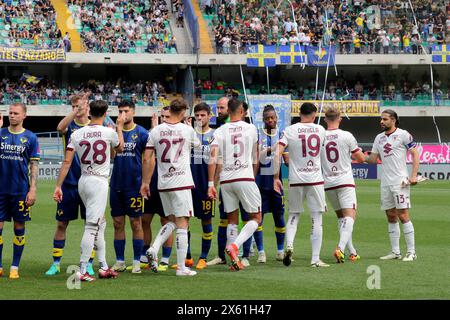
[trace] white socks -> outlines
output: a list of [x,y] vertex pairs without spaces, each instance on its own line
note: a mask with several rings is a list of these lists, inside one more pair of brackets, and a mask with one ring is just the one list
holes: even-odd
[[286,222],[286,235],[285,233],[286,239],[286,248],[291,247],[289,248],[293,248],[295,236],[297,231],[298,222],[299,222],[300,213],[289,213],[288,219]]
[[[352,234],[351,234],[346,245],[350,254],[352,254],[356,255],[357,253],[357,252],[353,245],[352,240]],[[341,238],[341,226],[345,218],[338,218],[338,230]],[[340,249],[344,252],[345,250],[345,248],[341,248],[339,244]],[[353,223],[354,225],[354,221],[353,219]]]
[[409,222],[403,224],[403,232],[405,237],[407,248],[407,252],[410,253],[415,253],[415,244],[414,233],[414,229],[413,225],[411,221],[407,221]]
[[106,270],[108,269],[108,265],[106,261],[106,247],[104,235],[106,227],[106,220],[104,219],[100,222],[99,227],[99,229],[97,237],[96,236],[95,246],[99,263],[102,270]]
[[310,237],[311,241],[312,249],[312,255],[311,262],[312,264],[318,262],[320,259],[320,253],[322,242],[323,231],[322,222],[322,213],[318,212],[311,212],[312,229]]
[[399,243],[400,235],[400,230],[399,223],[397,222],[395,223],[388,223],[388,231],[391,244],[391,248],[392,252],[396,254],[400,254],[400,247]]
[[151,247],[155,250],[155,254],[158,254],[159,250],[163,243],[165,243],[170,236],[176,228],[176,227],[175,223],[171,222],[169,222],[163,226],[158,233]]
[[80,273],[85,275],[86,271],[86,267],[89,260],[94,247],[94,244],[99,231],[99,226],[90,223],[86,223],[84,233],[81,241],[81,245],[80,268]]
[[188,241],[188,233],[187,229],[177,229],[176,232],[176,243],[177,257],[177,261],[178,269],[180,270],[184,270],[185,268],[185,260],[187,255]]
[[249,220],[241,230],[234,242],[237,246],[238,248],[248,239],[252,236],[257,229],[258,227],[258,223],[253,220]]
[[233,244],[238,236],[238,226],[235,224],[229,224],[228,223],[226,233],[227,231],[227,240],[226,245]]
[[342,252],[344,252],[347,245],[352,236],[354,221],[352,217],[346,217],[342,218],[342,221],[339,232],[340,232],[340,238],[339,243],[338,245]]

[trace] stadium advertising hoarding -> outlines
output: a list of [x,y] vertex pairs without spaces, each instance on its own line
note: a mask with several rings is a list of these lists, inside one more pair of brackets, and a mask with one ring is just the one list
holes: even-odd
[[[380,117],[380,101],[345,100],[340,101],[336,100],[324,100],[323,105],[323,109],[330,107],[338,107],[342,114],[346,114],[349,116]],[[301,105],[306,102],[314,103],[320,110],[320,100],[292,100],[292,116],[298,116],[300,109]]]
[[[447,144],[428,145],[419,143],[416,148],[419,154],[420,164],[450,164],[450,146]],[[408,152],[407,157],[407,163],[412,163],[412,156]]]
[[376,164],[361,164],[353,163],[352,165],[353,177],[356,179],[377,179],[377,172],[378,172]]
[[38,49],[18,48],[14,48],[0,47],[0,61],[9,61],[32,62],[50,62],[65,61],[66,57],[64,49]]
[[253,123],[259,130],[264,128],[263,115],[263,111],[265,106],[269,104],[273,106],[277,112],[278,118],[279,130],[284,130],[291,122],[291,116],[290,112],[291,106],[291,100],[290,95],[247,95],[248,101]]

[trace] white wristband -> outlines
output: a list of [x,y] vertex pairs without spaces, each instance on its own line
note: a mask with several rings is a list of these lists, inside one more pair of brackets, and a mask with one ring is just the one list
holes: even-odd
[[212,181],[208,181],[208,187],[214,187],[214,182]]

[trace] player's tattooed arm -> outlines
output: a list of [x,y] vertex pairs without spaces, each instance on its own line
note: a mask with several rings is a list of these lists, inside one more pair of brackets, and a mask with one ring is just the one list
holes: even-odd
[[27,206],[33,206],[36,200],[37,181],[38,177],[38,161],[36,160],[31,160],[30,163],[30,186],[29,191],[26,198],[26,202]]
[[379,159],[379,154],[377,153],[372,152],[371,154],[370,152],[370,155],[365,156],[365,162],[370,164],[374,164],[377,163],[378,157]]

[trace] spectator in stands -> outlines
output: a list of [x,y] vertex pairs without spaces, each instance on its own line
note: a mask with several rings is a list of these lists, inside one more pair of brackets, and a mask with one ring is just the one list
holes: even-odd
[[66,52],[70,52],[71,50],[71,44],[70,37],[68,32],[66,32],[66,33],[63,40],[64,46],[65,53]]

